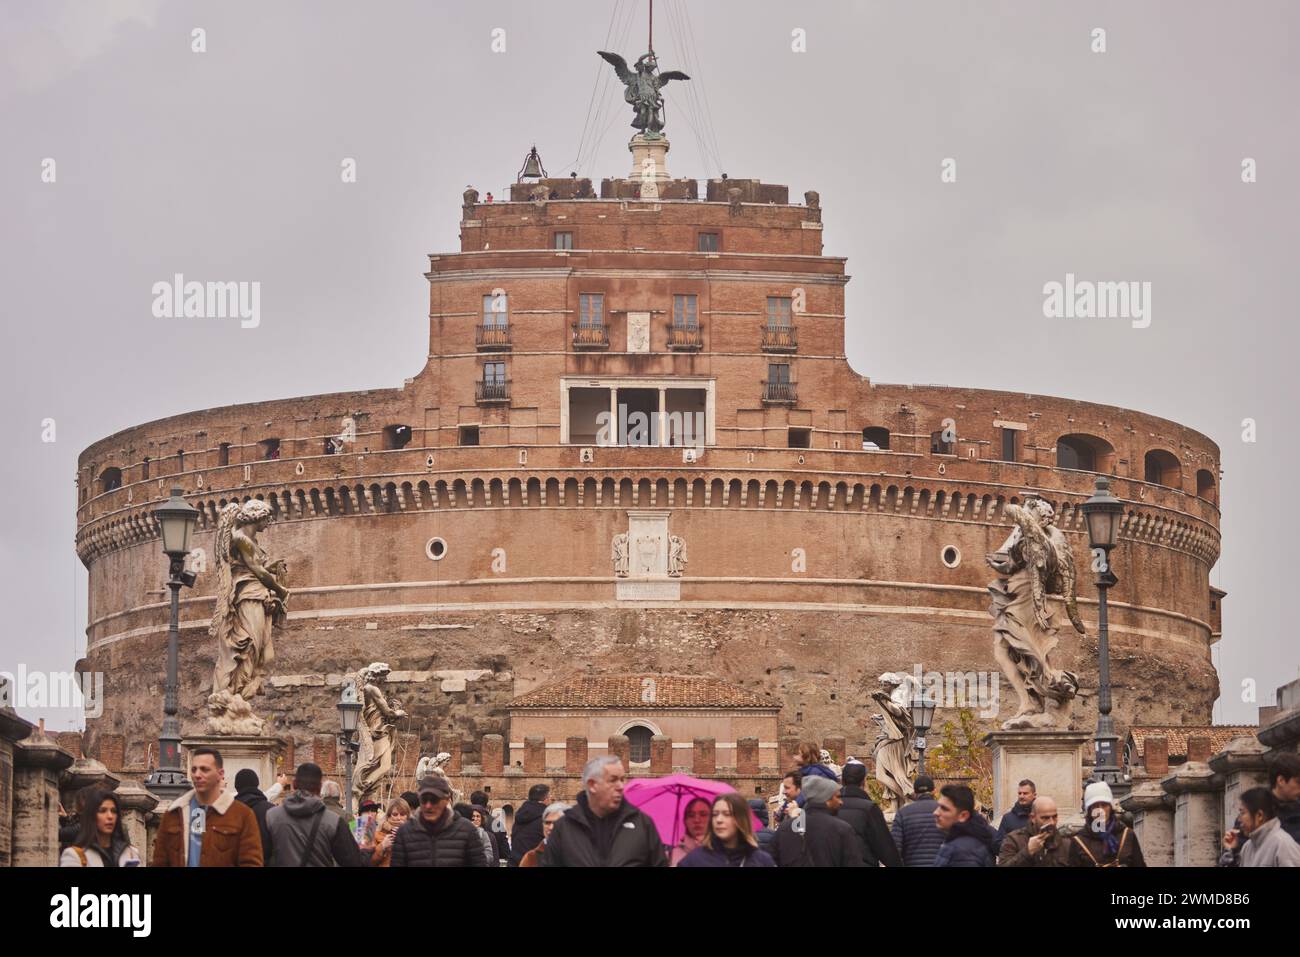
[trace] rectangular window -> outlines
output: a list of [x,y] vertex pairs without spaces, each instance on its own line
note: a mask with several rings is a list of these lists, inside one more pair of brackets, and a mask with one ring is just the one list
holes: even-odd
[[792,300],[788,297],[767,297],[767,321],[769,329],[789,328],[792,323]]
[[508,296],[503,292],[498,294],[486,294],[482,297],[483,303],[483,325],[489,327],[506,327],[508,318]]
[[811,430],[807,428],[788,428],[788,448],[806,449],[810,448],[810,444]]
[[231,443],[220,443],[218,450],[218,466],[225,466],[229,465],[230,459],[230,453]]
[[720,234],[711,232],[702,232],[698,234],[698,251],[705,252],[718,252],[720,248]]
[[588,294],[580,294],[580,312],[579,325],[586,328],[598,328],[604,325],[603,320],[603,294],[590,293]]
[[553,248],[557,250],[571,250],[574,248],[573,243],[573,232],[563,231],[565,232],[555,232],[553,235]]
[[503,385],[506,380],[505,373],[505,362],[488,362],[483,364],[483,382],[488,384]]
[[1002,461],[1013,462],[1017,461],[1016,447],[1017,435],[1018,430],[1002,428]]
[[790,380],[790,366],[786,363],[769,363],[769,381],[774,384],[789,384]]
[[939,430],[931,433],[931,450],[932,454],[942,454],[949,455],[954,454],[954,449],[955,443],[946,441],[944,437],[944,430]]
[[674,295],[673,326],[678,329],[698,329],[697,295]]
[[464,446],[477,446],[480,444],[479,439],[479,430],[478,426],[459,426],[459,445]]

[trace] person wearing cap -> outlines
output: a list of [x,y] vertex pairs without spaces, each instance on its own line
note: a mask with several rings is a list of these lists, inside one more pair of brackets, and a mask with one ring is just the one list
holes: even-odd
[[1083,828],[1070,841],[1068,864],[1072,867],[1146,867],[1136,833],[1122,822],[1115,811],[1113,795],[1108,784],[1104,782],[1093,782],[1086,787],[1084,798],[1085,822]]
[[903,865],[909,867],[933,867],[939,850],[944,841],[944,833],[936,826],[934,815],[936,807],[933,778],[923,774],[917,776],[913,784],[914,799],[896,812],[891,829],[892,837],[902,859]]
[[267,812],[274,806],[260,789],[260,781],[256,772],[250,768],[240,769],[235,778],[235,800],[248,806],[256,816],[262,843],[264,861],[269,861],[271,852],[270,835],[266,822]]
[[994,847],[995,831],[982,815],[976,811],[973,791],[967,785],[947,784],[940,789],[940,796],[933,811],[934,822],[944,835],[944,841],[935,859],[934,867],[991,867],[995,865]]
[[359,849],[347,823],[341,816],[328,808],[321,797],[323,773],[318,765],[307,761],[298,767],[294,779],[294,789],[281,804],[270,809],[267,814],[267,824],[271,840],[270,867],[359,867],[363,864]]
[[451,788],[444,778],[431,775],[420,780],[417,790],[419,808],[397,832],[392,846],[391,867],[486,867],[487,863],[478,831],[470,821],[453,811],[450,806]]
[[834,816],[842,805],[838,783],[831,778],[815,775],[802,778],[803,813],[782,824],[771,847],[771,854],[778,867],[864,867],[864,850],[851,824]]
[[866,765],[855,759],[848,762],[842,769],[843,787],[840,792],[842,805],[837,814],[840,819],[849,823],[856,833],[863,848],[865,867],[885,866],[890,867],[902,867],[902,860],[885,821],[883,813],[864,788],[866,777]]

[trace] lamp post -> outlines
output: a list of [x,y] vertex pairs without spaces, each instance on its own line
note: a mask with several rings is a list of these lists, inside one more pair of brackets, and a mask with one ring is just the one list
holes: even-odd
[[1098,592],[1099,664],[1098,722],[1095,740],[1094,780],[1103,781],[1113,786],[1121,783],[1121,772],[1117,762],[1118,740],[1111,715],[1111,687],[1109,669],[1108,617],[1107,593],[1118,581],[1111,568],[1109,556],[1116,543],[1124,508],[1122,502],[1110,493],[1108,476],[1099,475],[1096,480],[1094,495],[1081,506],[1087,523]]
[[344,747],[346,778],[345,805],[345,816],[350,821],[353,816],[353,753],[360,748],[356,739],[359,717],[363,707],[358,697],[355,681],[347,681],[343,686],[337,708],[340,714],[341,728],[340,737]]
[[169,559],[170,619],[169,624],[163,724],[159,740],[159,765],[146,778],[146,788],[164,797],[177,797],[189,788],[187,775],[180,761],[181,732],[178,711],[179,592],[182,587],[192,587],[197,576],[183,567],[190,548],[190,541],[199,513],[183,499],[183,489],[173,486],[170,498],[153,512],[158,523],[163,551]]
[[918,687],[914,693],[910,705],[910,710],[913,726],[916,733],[915,743],[918,753],[918,775],[924,773],[924,761],[927,744],[926,735],[932,724],[936,704],[933,695],[927,694]]

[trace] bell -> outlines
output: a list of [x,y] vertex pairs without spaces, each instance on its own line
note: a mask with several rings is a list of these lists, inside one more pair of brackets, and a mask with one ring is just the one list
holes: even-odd
[[542,165],[539,154],[534,145],[526,156],[524,165],[517,176],[517,182],[527,178],[541,179],[546,177],[547,173]]

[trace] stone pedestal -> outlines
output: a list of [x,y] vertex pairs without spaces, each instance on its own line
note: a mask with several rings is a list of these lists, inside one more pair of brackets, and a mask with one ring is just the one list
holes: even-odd
[[1038,795],[1052,797],[1058,805],[1060,826],[1082,824],[1083,768],[1084,749],[1091,743],[1091,735],[1079,732],[1043,730],[994,731],[983,740],[993,750],[994,822],[1016,803],[1018,782],[1023,779],[1034,780]]
[[1134,829],[1148,867],[1170,867],[1174,865],[1174,799],[1166,793],[1159,781],[1149,780],[1135,785],[1127,796],[1120,801],[1121,807],[1134,815]]
[[1174,822],[1174,867],[1196,866],[1211,867],[1216,865],[1220,850],[1222,815],[1220,789],[1224,782],[1205,762],[1189,761],[1161,782],[1162,788],[1175,799]]
[[110,772],[104,764],[95,759],[82,756],[78,756],[60,777],[60,789],[62,802],[68,811],[73,811],[78,792],[83,788],[93,786],[109,790],[116,790],[120,783],[120,777]]
[[33,866],[52,867],[58,865],[59,849],[58,830],[59,784],[61,773],[73,763],[72,755],[47,736],[38,732],[16,743],[14,749],[13,825],[11,863],[14,867]]
[[1267,786],[1267,763],[1265,757],[1270,750],[1251,734],[1231,739],[1224,749],[1209,760],[1209,768],[1223,779],[1221,832],[1235,827],[1238,810],[1238,799],[1243,792],[1255,787]]
[[148,826],[149,816],[160,804],[159,798],[139,785],[128,783],[115,788],[122,811],[123,825],[131,843],[137,850],[146,864],[152,857],[151,837]]
[[[270,736],[242,736],[194,735],[181,741],[182,767],[188,775],[191,753],[201,747],[212,747],[220,753],[223,761],[225,786],[233,790],[235,777],[241,769],[250,768],[257,774],[260,788],[264,790],[272,785],[280,768],[279,763],[287,745],[281,738]],[[292,773],[292,769],[283,769]]]
[[632,170],[629,178],[641,183],[641,199],[657,199],[660,194],[660,185],[669,181],[669,177],[666,167],[666,156],[670,146],[666,138],[651,139],[640,133],[633,136],[628,146],[633,158]]
[[0,708],[0,868],[10,866],[12,862],[13,814],[15,795],[15,749],[18,743],[33,733],[35,727],[21,718],[10,708]]

